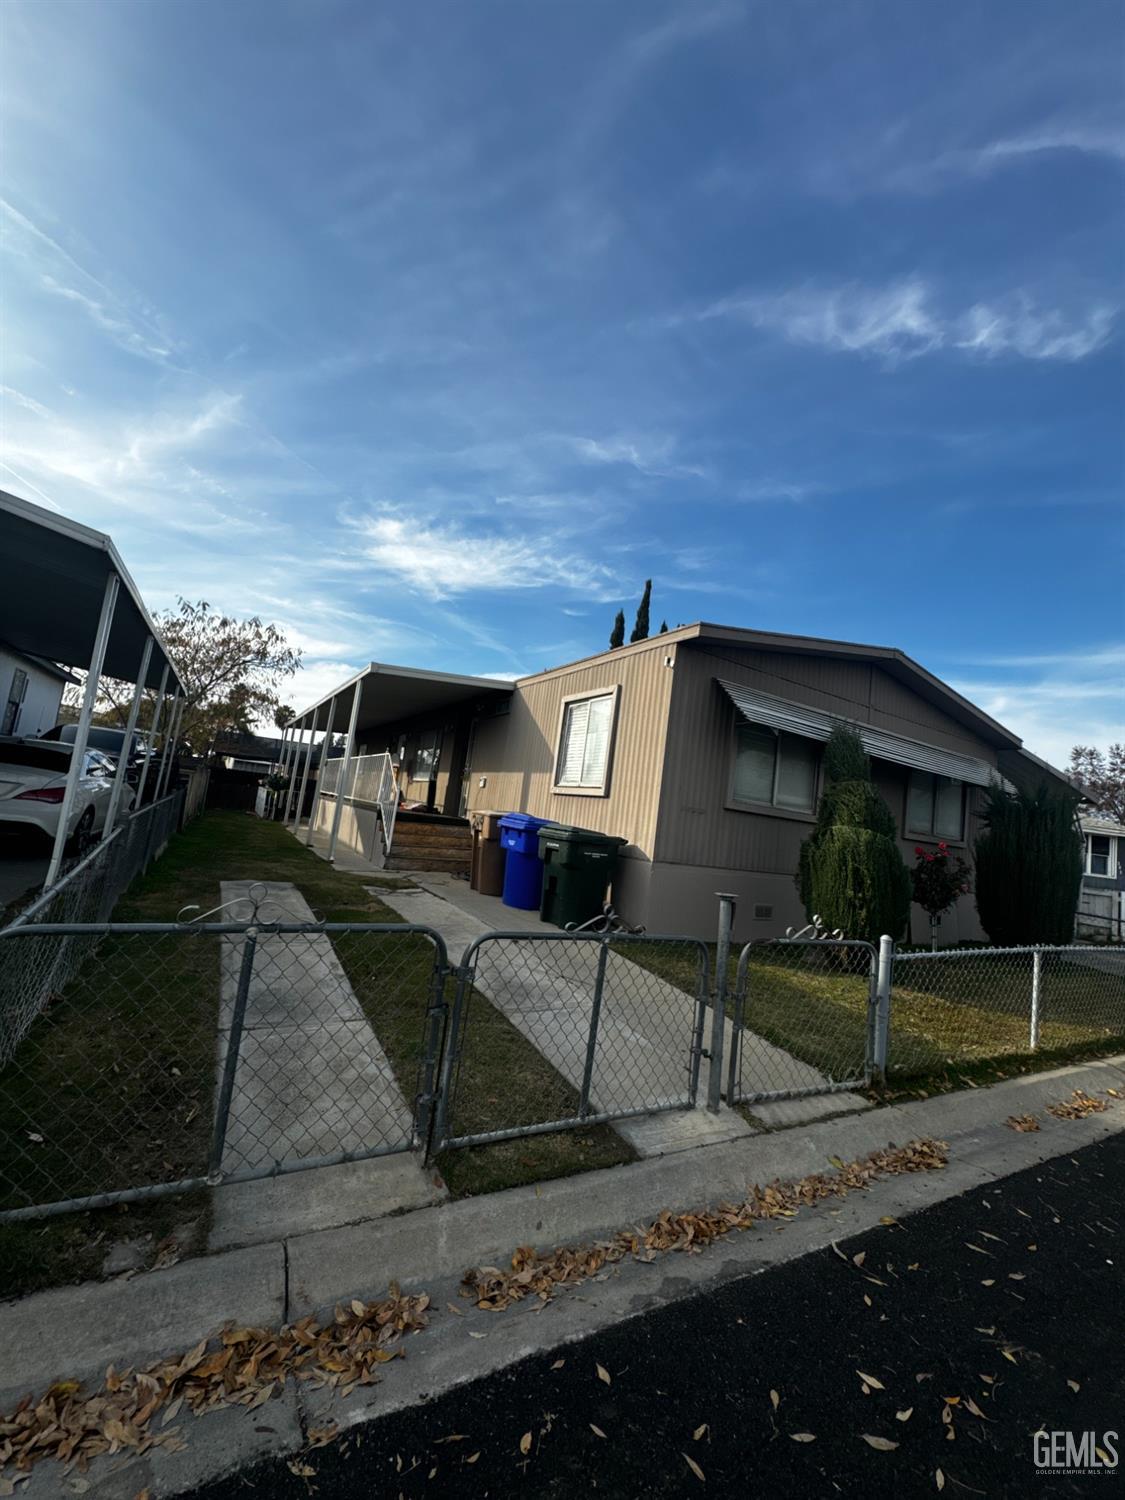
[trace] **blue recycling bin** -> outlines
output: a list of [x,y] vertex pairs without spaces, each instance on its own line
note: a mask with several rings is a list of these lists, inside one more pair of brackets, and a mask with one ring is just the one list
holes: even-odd
[[505,865],[502,898],[504,904],[517,909],[538,910],[540,906],[543,866],[539,858],[538,831],[550,821],[522,813],[508,813],[499,819],[501,846],[505,852]]

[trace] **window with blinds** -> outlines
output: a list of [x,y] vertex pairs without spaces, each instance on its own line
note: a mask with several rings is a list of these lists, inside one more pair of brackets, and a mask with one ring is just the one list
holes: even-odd
[[815,805],[819,746],[815,742],[799,736],[782,733],[742,722],[736,726],[735,761],[731,799],[737,804],[762,804],[795,811],[812,812]]
[[613,724],[615,693],[607,694],[573,701],[565,705],[557,765],[556,786],[566,788],[601,790],[606,782]]

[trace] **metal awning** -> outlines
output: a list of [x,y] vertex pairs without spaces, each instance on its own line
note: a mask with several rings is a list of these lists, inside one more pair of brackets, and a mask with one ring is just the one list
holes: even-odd
[[335,701],[337,727],[349,721],[356,693],[360,696],[355,720],[358,734],[375,728],[476,699],[492,701],[512,694],[512,683],[505,681],[373,662],[352,678],[313,705],[295,714],[292,725],[319,730],[326,728],[330,705]]
[[747,722],[824,742],[837,724],[844,723],[857,731],[868,754],[881,760],[940,775],[974,785],[985,786],[1002,779],[996,768],[983,761],[898,735],[721,679],[715,679]]
[[119,587],[102,669],[104,674],[135,684],[148,640],[152,638],[144,687],[158,688],[165,665],[169,664],[168,691],[180,685],[174,664],[169,661],[164,643],[109,536],[0,489],[0,556],[3,560],[3,583],[0,589],[0,638],[18,651],[85,670],[90,667],[108,578],[117,576]]

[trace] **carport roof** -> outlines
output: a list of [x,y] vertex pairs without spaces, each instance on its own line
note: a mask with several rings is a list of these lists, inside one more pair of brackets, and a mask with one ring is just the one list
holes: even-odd
[[90,664],[107,578],[115,573],[121,580],[103,670],[105,674],[131,683],[136,682],[146,638],[151,635],[154,643],[145,686],[157,688],[166,662],[170,666],[169,691],[178,681],[176,669],[135,585],[109,536],[0,489],[0,556],[4,561],[3,587],[0,591],[0,637],[19,651],[85,670]]
[[475,699],[484,698],[493,700],[510,695],[513,684],[498,679],[435,672],[422,669],[372,662],[359,673],[314,704],[296,714],[292,723],[297,728],[323,730],[327,728],[330,702],[335,698],[337,705],[333,733],[346,731],[356,691],[360,696],[356,730],[360,732]]

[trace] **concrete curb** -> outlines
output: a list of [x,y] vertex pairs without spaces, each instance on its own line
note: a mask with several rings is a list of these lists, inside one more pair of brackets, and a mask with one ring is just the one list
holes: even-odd
[[[1039,1112],[1074,1089],[1125,1091],[1125,1056],[767,1135],[420,1210],[394,1218],[302,1235],[285,1242],[216,1254],[126,1281],[95,1283],[43,1293],[0,1307],[0,1346],[4,1351],[0,1412],[60,1377],[96,1378],[111,1361],[121,1368],[182,1350],[227,1321],[270,1324],[325,1308],[346,1296],[382,1294],[390,1280],[429,1290],[438,1313],[425,1337],[409,1340],[409,1359],[395,1365],[384,1383],[340,1406],[328,1392],[301,1391],[268,1407],[272,1451],[301,1446],[303,1424],[333,1420],[345,1425],[406,1405],[522,1358],[729,1277],[748,1274],[875,1226],[884,1214],[899,1216],[1125,1130],[1125,1101],[1081,1122],[1062,1122],[1042,1115],[1040,1132],[1020,1134],[1004,1125],[1008,1115]],[[826,1170],[830,1154],[850,1158],[924,1134],[951,1141],[951,1163],[944,1172],[891,1178],[837,1205],[820,1205],[787,1224],[734,1237],[700,1256],[663,1256],[652,1267],[621,1265],[603,1283],[548,1305],[543,1316],[527,1305],[500,1316],[476,1312],[459,1319],[442,1312],[467,1265],[504,1262],[518,1244],[582,1243],[669,1208],[689,1208],[743,1195],[750,1184]],[[99,1461],[89,1495],[114,1500],[150,1483],[163,1496],[247,1462],[263,1448],[253,1422],[226,1411],[187,1431],[189,1452]],[[21,1493],[33,1497],[58,1493],[58,1469],[46,1462]]]

